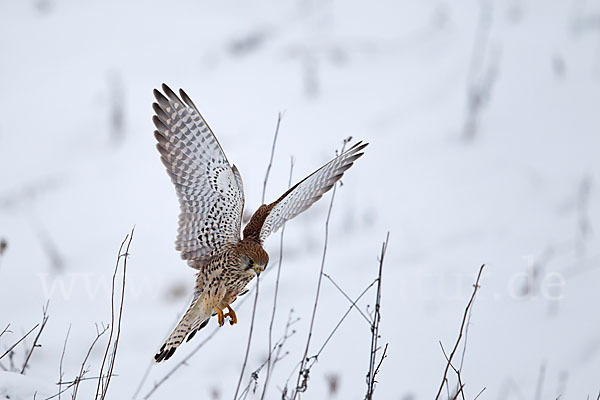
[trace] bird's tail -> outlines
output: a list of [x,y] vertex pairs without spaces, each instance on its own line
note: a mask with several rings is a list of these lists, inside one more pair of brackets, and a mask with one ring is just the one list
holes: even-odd
[[197,296],[192,302],[190,306],[176,327],[154,357],[154,362],[158,363],[167,360],[173,355],[175,351],[184,340],[188,341],[191,340],[196,333],[207,325],[211,315],[203,315],[197,306],[198,298]]

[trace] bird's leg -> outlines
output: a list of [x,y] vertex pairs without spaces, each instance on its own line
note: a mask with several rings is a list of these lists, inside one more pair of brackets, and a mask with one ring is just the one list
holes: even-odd
[[217,307],[215,307],[216,311],[217,309],[218,319],[219,326],[223,326],[224,324],[224,316],[223,311],[221,308]]
[[233,325],[237,323],[237,318],[236,314],[229,304],[227,307],[228,311],[227,314],[224,315],[224,317],[229,316],[230,318],[230,325]]

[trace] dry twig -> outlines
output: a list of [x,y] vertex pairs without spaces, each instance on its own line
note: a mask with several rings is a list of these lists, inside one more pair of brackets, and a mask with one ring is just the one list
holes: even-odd
[[[271,349],[272,345],[272,333],[276,312],[278,293],[283,255],[283,243],[285,228],[285,222],[281,229],[279,248],[279,257],[275,285],[272,311],[268,334],[268,348]],[[261,400],[264,400],[271,374],[271,359],[272,351],[270,351],[267,360],[267,370],[265,376],[265,380]],[[288,188],[291,187],[294,163],[293,156],[290,160],[290,169],[288,183]],[[278,124],[279,126],[279,119]]]
[[378,349],[379,329],[381,318],[380,308],[381,300],[382,270],[385,256],[389,240],[389,231],[384,242],[383,241],[379,262],[379,268],[377,282],[378,281],[375,308],[375,312],[371,326],[371,344],[370,351],[369,370],[367,376],[367,391],[365,399],[372,400],[375,387],[376,379],[375,379],[381,365],[386,355],[388,345],[386,344],[384,351],[378,365],[376,367],[376,357]]
[[[333,185],[332,193],[325,224],[325,236],[322,257],[317,286],[313,308],[309,330],[303,355],[301,359],[296,385],[292,395],[291,399],[295,400],[299,392],[303,392],[306,390],[309,370],[305,368],[306,363],[313,331],[316,313],[320,292],[327,251],[328,242],[329,224],[337,187],[337,185]],[[344,140],[340,154],[343,154],[346,144],[352,139],[350,137]]]
[[282,336],[270,350],[267,359],[256,369],[252,373],[249,382],[240,395],[239,400],[244,400],[250,392],[250,388],[253,382],[255,384],[253,392],[255,392],[258,384],[259,374],[264,367],[268,364],[268,360],[272,360],[272,372],[276,364],[289,354],[289,351],[282,355],[280,355],[285,342],[296,333],[295,329],[289,332],[290,327],[299,321],[299,318],[292,319],[293,309],[291,309],[288,318],[284,332]]
[[46,304],[43,308],[43,315],[42,320],[39,331],[35,338],[30,350],[25,360],[22,368],[20,372],[23,375],[27,366],[31,356],[35,348],[40,346],[37,343],[46,324],[49,317],[48,313],[47,313],[49,301],[48,300]]
[[[127,265],[127,261],[129,254],[129,249],[132,241],[135,228],[127,235],[121,244],[119,250],[112,279],[111,294],[111,317],[110,332],[99,374],[98,383],[95,398],[99,396],[101,400],[105,399],[112,375],[121,331],[121,323],[123,308],[125,289],[125,284]],[[112,339],[115,332],[115,296],[116,278],[121,258],[124,259],[123,265],[122,284],[120,298],[120,303],[117,317],[116,335],[114,343]],[[109,353],[110,351],[110,359],[107,366],[108,373],[104,374],[104,369]],[[122,253],[123,248],[127,242],[125,253]],[[106,376],[105,381],[102,377]],[[112,352],[110,350],[112,344]]]
[[[346,299],[353,304],[354,307],[366,321],[370,326],[372,324],[372,320],[355,304],[357,303],[352,301],[352,300],[346,293],[333,279],[329,274],[325,273],[322,273]],[[374,283],[377,281],[373,281],[373,282],[369,287]]]
[[[259,277],[257,274],[256,283],[256,291],[254,299],[253,310],[250,325],[247,346],[243,363],[235,393],[234,400],[237,399],[238,394],[247,362],[251,345],[255,318],[255,313],[258,300],[259,288]],[[273,161],[280,124],[283,115],[280,111],[278,115],[278,119],[272,145],[270,160],[265,173],[261,202],[264,204],[265,194],[269,176]]]
[[[450,365],[450,366],[456,374],[457,376],[458,383],[456,388],[455,393],[452,399],[456,399],[460,393],[462,395],[462,399],[465,400],[464,390],[464,385],[462,381],[461,369],[459,367],[458,369],[454,367],[447,355],[441,341],[439,341],[440,346],[443,354],[446,360]],[[449,391],[448,383],[446,378],[446,383],[447,391]],[[449,394],[447,398],[450,398]]]
[[[360,300],[373,286],[379,279],[374,279],[354,300],[350,299],[349,300],[351,304],[350,305],[336,325],[325,340],[317,352],[306,360],[311,362],[305,369],[307,372],[303,375],[308,379],[309,374],[312,367],[318,360],[321,354],[336,332],[346,318],[353,309],[358,309],[357,304]],[[300,366],[301,362],[298,362],[286,380],[285,385],[283,391],[283,395],[282,399],[286,399],[289,381],[296,370]]]
[[[84,380],[84,376],[87,371],[85,368],[85,365],[95,345],[100,338],[108,329],[108,327],[103,327],[102,331],[97,331],[97,334],[95,338],[92,342],[88,349],[88,351],[81,365],[78,377],[73,381],[74,385],[75,385],[72,396],[72,400],[75,400],[76,398],[80,382]],[[98,380],[100,380],[103,378],[99,375]]]
[[60,396],[62,392],[63,376],[64,376],[63,371],[63,362],[68,340],[70,333],[71,328],[71,324],[69,324],[69,327],[66,334],[61,355],[59,366],[59,380],[58,384],[59,388],[58,394],[59,400],[60,400]]
[[244,372],[246,367],[250,349],[253,332],[256,310],[257,303],[259,292],[259,277],[257,274],[256,281],[256,287],[255,285],[256,290],[255,294],[253,307],[249,332],[248,337],[248,341],[243,363],[238,382],[234,396],[234,400],[237,398],[243,377]]
[[358,309],[357,304],[360,299],[370,290],[377,281],[379,280],[375,279],[363,290],[359,296],[354,300],[348,299],[352,303],[349,307],[325,340],[324,342],[315,355],[311,356],[312,361],[308,369],[312,368],[312,366],[318,359],[320,355],[335,333],[352,310],[353,308]]
[[38,323],[28,332],[16,342],[5,351],[0,357],[0,360],[8,354],[10,354],[13,349],[30,334],[41,324]]
[[9,322],[5,328],[4,328],[2,332],[0,332],[0,338],[4,333],[8,332],[12,332],[8,330],[10,326],[10,324]]
[[475,397],[473,400],[477,400],[480,396],[486,389],[486,387],[484,387]]
[[266,189],[271,168],[274,156],[277,138],[279,133],[280,124],[284,114],[284,112],[279,112],[274,136],[273,140],[272,145],[271,153],[269,163],[267,167],[263,184],[263,188],[262,192],[261,203],[264,204],[265,198]]
[[459,335],[456,341],[453,349],[449,357],[446,357],[447,361],[442,380],[437,394],[435,399],[438,400],[440,397],[444,385],[447,381],[447,376],[449,369],[451,366],[452,360],[458,348],[462,338],[468,315],[474,301],[475,296],[479,288],[479,283],[485,264],[480,267],[471,297],[464,311],[463,317],[459,332]]

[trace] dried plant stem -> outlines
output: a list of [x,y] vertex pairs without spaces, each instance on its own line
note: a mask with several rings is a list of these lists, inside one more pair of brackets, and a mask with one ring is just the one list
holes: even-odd
[[8,330],[10,326],[10,324],[9,322],[5,328],[4,328],[2,332],[0,332],[0,338],[4,333],[9,332],[11,331]]
[[[325,235],[321,262],[315,297],[311,319],[304,352],[300,362],[300,367],[298,373],[297,381],[294,390],[293,390],[291,399],[295,400],[299,392],[303,392],[306,390],[309,370],[305,368],[311,340],[321,287],[327,251],[328,242],[329,224],[337,187],[335,184],[333,187],[331,198],[325,223]],[[344,140],[340,153],[343,154],[346,144],[352,139],[349,137]]]
[[[114,292],[116,277],[116,275],[121,257],[123,247],[124,247],[129,235],[126,235],[119,248],[115,266],[112,281],[111,306],[111,316],[110,331],[108,340],[100,370],[99,376],[101,376],[107,359],[114,332],[114,322],[115,318],[114,311]],[[101,394],[102,382],[100,378],[98,381],[95,397],[96,399]]]
[[371,400],[373,396],[376,381],[375,379],[381,363],[386,356],[387,348],[387,344],[378,366],[376,366],[376,357],[378,349],[379,329],[381,318],[380,308],[381,298],[382,273],[384,260],[389,240],[389,231],[384,242],[383,241],[379,262],[379,268],[377,282],[377,288],[374,318],[371,325],[371,340],[370,353],[369,368],[367,376],[367,392],[365,397],[367,400]]
[[[251,345],[253,331],[255,318],[255,313],[258,301],[259,287],[259,277],[257,276],[256,290],[254,300],[253,309],[246,351],[242,368],[234,396],[234,400],[237,399],[247,362]],[[261,200],[260,202],[264,204],[267,185],[276,147],[276,143],[279,132],[280,125],[283,115],[282,111],[278,115],[277,123],[273,139],[269,163],[266,169]]]
[[[89,347],[85,357],[82,362],[78,376],[73,382],[75,386],[72,396],[72,400],[75,400],[76,398],[80,382],[84,380],[84,376],[87,371],[85,369],[85,365],[95,345],[100,338],[108,329],[108,327],[104,327],[102,331],[97,331],[97,335]],[[100,380],[103,378],[99,375],[98,380]]]
[[452,360],[459,346],[460,342],[462,338],[470,308],[471,308],[475,298],[475,296],[480,286],[479,285],[480,280],[485,264],[480,267],[471,297],[465,309],[457,340],[456,341],[453,349],[448,358],[447,356],[447,362],[439,389],[435,399],[439,399],[445,382],[447,382],[447,377],[448,371],[451,366]]
[[[103,359],[99,373],[99,377],[95,396],[96,400],[100,396],[101,400],[105,399],[112,375],[121,331],[121,321],[124,301],[127,260],[129,255],[129,251],[135,228],[127,235],[120,245],[112,279],[111,294],[111,315],[110,332]],[[116,278],[121,258],[124,258],[123,266],[122,283],[120,298],[120,303],[117,317],[117,325],[115,330],[115,298]],[[106,363],[110,353],[110,359],[107,365],[107,374],[103,374]],[[125,253],[121,253],[126,242],[127,243]],[[116,336],[113,343],[113,335]],[[106,380],[102,378],[106,375]],[[112,353],[110,350],[112,344]]]
[[253,332],[256,310],[257,303],[259,292],[259,277],[257,274],[256,283],[256,289],[250,326],[248,337],[248,341],[240,375],[236,389],[233,399],[237,399],[239,391],[247,363],[248,358],[250,349]]
[[354,301],[350,300],[351,304],[334,328],[328,336],[318,351],[315,355],[311,357],[313,361],[310,367],[314,364],[326,346],[342,323],[352,310],[353,308],[357,308],[357,304],[360,299],[369,291],[378,280],[376,279],[371,282],[361,293]]
[[299,392],[304,392],[307,386],[306,385],[308,377],[307,372],[309,371],[305,368],[314,326],[315,317],[319,299],[322,280],[327,250],[328,240],[329,223],[337,186],[338,185],[334,185],[326,219],[325,228],[325,235],[323,251],[319,275],[311,319],[308,333],[304,352],[301,360],[295,389],[292,394],[292,400],[296,399]]
[[[311,362],[305,369],[304,376],[308,376],[310,370],[319,358],[319,357],[331,339],[353,308],[355,308],[357,303],[369,290],[377,281],[377,278],[368,285],[354,301],[350,300],[351,304],[348,309],[341,318],[325,340],[319,349],[317,353],[309,358]],[[284,393],[287,393],[287,389],[289,381],[297,368],[301,365],[301,362],[298,362],[288,377],[285,383]],[[286,399],[285,394],[282,398]]]
[[292,319],[293,309],[291,309],[288,318],[283,335],[269,351],[269,357],[256,369],[252,372],[250,381],[249,382],[240,395],[239,400],[245,399],[249,393],[252,382],[255,382],[255,391],[257,384],[260,371],[266,366],[269,359],[272,359],[272,368],[288,354],[288,351],[284,355],[280,355],[285,342],[296,333],[296,331],[288,332],[291,326],[299,321],[299,318]]
[[[486,387],[484,387],[475,397],[473,400],[477,400],[480,396],[486,389]],[[599,400],[600,398],[600,393],[599,395]]]
[[278,134],[279,132],[280,124],[284,114],[283,112],[279,112],[274,136],[272,146],[270,158],[265,175],[261,199],[261,204],[264,204],[265,200],[266,189],[269,176],[273,161]]
[[[354,307],[366,321],[370,326],[372,324],[372,320],[355,304],[357,303],[352,301],[352,300],[340,286],[335,282],[331,276],[325,273],[322,274],[340,291],[340,292],[348,301],[352,303]],[[374,282],[377,282],[375,281],[368,287],[370,288]]]
[[[462,378],[460,366],[458,369],[454,367],[446,353],[442,343],[439,341],[440,346],[443,354],[446,360],[457,375],[457,380],[458,382],[456,390],[453,399],[455,399],[458,397],[458,393],[462,395],[462,399],[465,400],[464,390],[464,383],[462,382]],[[448,383],[447,385],[447,380],[446,378],[446,383],[447,389],[449,392]]]
[[0,357],[0,359],[1,359],[11,352],[14,348],[30,334],[41,324],[38,323],[29,331],[16,342],[5,351]]
[[[281,229],[279,248],[279,258],[274,293],[272,311],[268,334],[268,349],[272,349],[272,334],[276,312],[278,293],[280,278],[283,255],[283,243],[285,228],[285,222]],[[265,376],[265,380],[261,400],[265,399],[267,389],[271,373],[271,359],[272,351],[270,351],[267,360],[267,370]],[[290,169],[288,183],[288,188],[291,187],[294,163],[293,156],[290,160]]]
[[[130,234],[125,253],[122,255],[124,259],[123,266],[120,301],[118,314],[118,318],[116,336],[114,343],[106,381],[101,399],[104,400],[112,377],[114,368],[121,331],[121,326],[123,311],[124,300],[126,280],[127,265],[127,261],[130,254],[129,251],[135,228],[134,226]],[[113,285],[112,289],[113,297],[114,299],[114,278],[113,280]],[[102,372],[101,370],[100,376],[102,376]]]
[[59,364],[59,369],[58,396],[60,400],[60,396],[62,392],[63,376],[64,376],[63,371],[63,363],[65,352],[66,354],[66,349],[71,328],[71,324],[69,324],[69,327],[67,331],[63,345],[63,347]]
[[20,373],[23,375],[27,366],[31,356],[34,350],[37,346],[37,343],[44,329],[49,317],[48,312],[47,314],[49,300],[43,308],[43,315],[42,320],[39,331],[38,332],[36,336],[29,352],[28,353],[21,370]]

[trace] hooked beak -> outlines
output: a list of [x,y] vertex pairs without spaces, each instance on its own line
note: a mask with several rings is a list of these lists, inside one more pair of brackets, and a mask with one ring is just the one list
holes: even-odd
[[264,271],[264,267],[262,266],[258,266],[258,265],[253,268],[253,269],[257,275],[257,276],[261,274],[260,273]]

